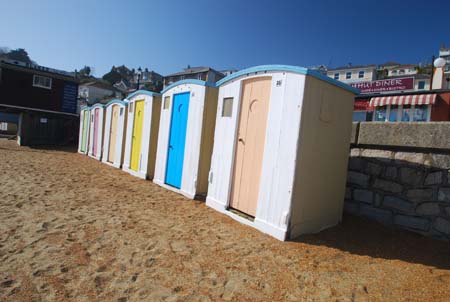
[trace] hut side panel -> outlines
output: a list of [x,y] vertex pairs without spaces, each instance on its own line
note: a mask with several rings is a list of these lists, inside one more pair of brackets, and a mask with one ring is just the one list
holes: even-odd
[[153,179],[155,170],[156,154],[158,139],[159,129],[161,110],[161,96],[156,96],[158,97],[153,97],[152,106],[152,116],[151,121],[150,138],[149,153],[147,169],[148,178]]
[[200,159],[198,176],[197,183],[197,195],[206,195],[208,187],[208,177],[209,171],[211,164],[211,157],[214,141],[214,136],[216,116],[218,100],[218,89],[206,87],[206,99],[204,107],[203,120],[203,131],[201,140],[200,151]]
[[306,233],[317,232],[327,227],[335,225],[341,220],[344,197],[350,139],[353,102],[354,94],[350,92],[312,77],[308,77],[306,82],[304,107],[302,111],[302,118],[297,155],[297,159],[293,192],[290,226],[290,238]]

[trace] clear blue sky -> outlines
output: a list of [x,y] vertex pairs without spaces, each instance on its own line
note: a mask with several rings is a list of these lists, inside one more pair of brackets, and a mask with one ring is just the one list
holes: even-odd
[[303,66],[326,64],[334,67],[347,64],[378,64],[387,61],[399,61],[403,63],[416,63],[430,59],[442,43],[450,44],[450,0],[358,1],[248,0],[156,0],[152,1],[78,0],[28,0],[0,0],[0,45],[12,48],[25,48],[34,60],[42,65],[70,71],[88,65],[94,67],[95,75],[100,76],[110,70],[111,66],[124,64],[130,67],[147,67],[163,74],[179,71],[188,64],[192,66],[210,66],[217,69],[240,68],[263,64],[289,64]]

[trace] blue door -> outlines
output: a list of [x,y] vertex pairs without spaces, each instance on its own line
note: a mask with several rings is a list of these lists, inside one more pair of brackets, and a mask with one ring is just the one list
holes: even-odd
[[182,175],[183,169],[184,155],[186,135],[190,93],[177,94],[173,96],[173,101],[169,140],[168,155],[167,159],[166,176],[165,183],[177,188],[181,188]]

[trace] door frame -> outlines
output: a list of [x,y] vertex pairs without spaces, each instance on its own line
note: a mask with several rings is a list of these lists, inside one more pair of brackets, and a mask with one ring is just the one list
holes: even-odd
[[[133,121],[131,127],[131,132],[130,151],[129,166],[130,170],[134,171],[135,172],[139,172],[140,170],[141,157],[142,143],[142,134],[143,128],[141,131],[141,144],[139,152],[138,169],[136,170],[132,169],[132,165],[133,149],[133,145],[134,127],[136,120],[136,103],[140,102],[142,101],[144,105],[143,104],[143,108],[144,118],[145,116],[145,99],[138,99],[131,101],[128,105],[128,111],[131,105],[132,106],[133,114]],[[143,117],[142,124],[142,129],[144,126],[144,119]]]
[[[242,102],[244,82],[248,80],[259,78],[271,78],[271,84],[272,86],[273,74],[266,75],[268,74],[258,74],[260,75],[255,75],[241,80],[239,86],[239,91],[238,96],[239,94],[238,106],[236,115],[237,117],[236,124],[234,132],[234,137],[232,150],[231,165],[229,176],[230,181],[228,185],[227,200],[225,207],[225,210],[228,211],[235,209],[230,206],[231,202],[231,198],[233,186],[235,168],[236,164],[236,160],[238,136],[239,129],[241,118],[242,106]],[[270,98],[269,101],[268,117],[269,117],[270,111]],[[257,202],[256,215],[258,211],[259,200]],[[266,136],[267,134],[267,125],[266,126]],[[265,151],[265,143],[263,152]],[[222,99],[227,97],[225,95]],[[245,213],[244,214],[251,216]],[[271,93],[272,95],[272,88]]]
[[[172,130],[172,125],[174,110],[173,111],[174,105],[175,96],[185,94],[189,94],[188,105],[187,119],[186,126],[186,133],[185,138],[186,140],[187,133],[187,129],[189,116],[189,112],[191,97],[191,90],[187,90],[189,91],[184,91],[176,93],[172,93],[171,95],[170,114],[170,118],[168,128],[167,144],[166,151],[166,160],[165,167],[164,180],[164,184],[168,185],[175,188],[177,187],[175,187],[171,185],[166,183],[168,170],[169,153],[170,141]],[[180,188],[176,189],[181,189],[182,185],[184,168],[184,153],[186,149],[184,145],[183,156],[183,163]]]
[[[111,114],[109,134],[108,147],[107,157],[106,161],[110,163],[114,163],[115,161],[115,151],[117,150],[114,150],[114,157],[112,161],[109,160],[110,155],[111,151],[111,147],[115,148],[117,146],[113,146],[111,145],[112,133],[113,125],[114,113],[114,109],[118,108],[117,109],[119,112],[117,112],[117,115],[115,127],[115,139],[117,139],[117,135],[118,133],[117,131],[119,119],[120,107],[120,105],[116,104],[112,104],[110,110]],[[114,140],[115,142],[117,141],[115,140]]]

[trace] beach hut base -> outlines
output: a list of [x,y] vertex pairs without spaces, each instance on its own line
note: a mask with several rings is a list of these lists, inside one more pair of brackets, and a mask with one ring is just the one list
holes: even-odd
[[174,192],[182,195],[190,199],[194,199],[198,196],[184,190],[173,187],[162,182],[157,180],[153,180],[154,183],[164,188]]
[[96,156],[90,152],[88,154],[89,158],[90,157],[100,161],[101,160],[101,156],[102,155]]
[[206,205],[214,209],[219,212],[224,214],[241,223],[252,227],[279,240],[283,241],[287,239],[287,230],[271,224],[264,221],[256,217],[253,221],[235,213],[227,206],[218,201],[215,200],[207,196],[206,201]]
[[122,168],[122,170],[136,177],[143,179],[148,179],[148,175],[146,173],[139,171],[132,170],[131,168],[125,165],[123,165]]

